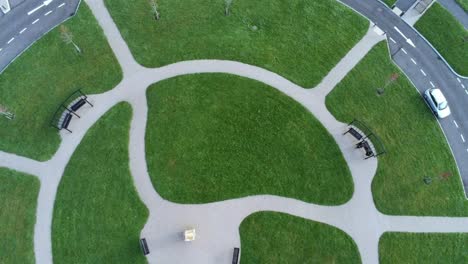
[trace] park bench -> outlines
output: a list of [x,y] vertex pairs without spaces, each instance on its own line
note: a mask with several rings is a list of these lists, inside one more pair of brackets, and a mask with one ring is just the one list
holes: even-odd
[[364,135],[359,131],[354,128],[355,127],[350,126],[348,129],[343,135],[347,135],[345,134],[349,133],[354,137],[359,140],[363,139]]
[[69,113],[67,113],[64,117],[64,118],[61,124],[61,129],[65,129],[71,133],[72,133],[72,131],[68,129],[68,127],[72,118],[72,115]]
[[71,110],[74,112],[75,112],[81,108],[82,106],[86,104],[86,100],[82,98],[80,99],[71,106]]
[[375,155],[373,150],[369,143],[365,140],[364,140],[360,142],[356,145],[356,148],[364,148],[366,157],[365,159],[367,159],[374,156]]
[[234,248],[233,255],[232,264],[238,264],[239,256],[239,250],[240,252],[239,248],[235,247],[237,248]]
[[140,245],[144,255],[146,256],[147,255],[150,253],[147,243],[146,239],[145,238],[141,238],[143,239],[140,239]]

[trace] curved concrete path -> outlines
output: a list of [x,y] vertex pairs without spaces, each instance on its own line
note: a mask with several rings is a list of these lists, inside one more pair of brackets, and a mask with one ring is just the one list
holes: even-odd
[[[371,190],[371,183],[377,167],[377,159],[363,160],[363,153],[355,149],[352,137],[341,135],[347,126],[337,121],[328,111],[325,106],[325,97],[335,86],[367,53],[382,38],[371,31],[349,52],[315,89],[307,90],[300,87],[278,75],[258,67],[230,61],[206,60],[181,62],[155,69],[147,69],[136,63],[101,0],[87,0],[88,3],[106,35],[124,72],[124,80],[114,89],[103,94],[89,96],[96,107],[83,109],[82,118],[72,122],[73,134],[63,133],[61,146],[52,159],[45,162],[39,162],[0,151],[0,166],[37,175],[41,181],[34,237],[34,249],[37,263],[52,263],[51,227],[54,202],[59,182],[66,166],[74,151],[90,127],[113,106],[122,101],[127,101],[132,105],[133,113],[130,134],[130,167],[139,196],[149,209],[150,215],[147,223],[142,231],[141,236],[147,238],[151,252],[148,257],[149,263],[229,263],[232,256],[232,248],[240,245],[238,229],[243,219],[254,212],[267,210],[283,212],[332,225],[346,232],[357,244],[363,263],[378,263],[378,240],[382,233],[388,231],[421,232],[468,232],[468,218],[391,216],[384,215],[378,212],[374,205]],[[253,196],[208,204],[184,205],[173,203],[163,199],[154,189],[147,171],[144,141],[148,109],[145,92],[149,85],[162,80],[186,74],[216,72],[234,74],[263,82],[281,91],[299,102],[318,118],[336,141],[351,171],[355,186],[355,191],[351,200],[341,206],[322,206],[291,199],[268,195]],[[197,228],[198,239],[193,243],[188,244],[181,241],[181,231],[188,226]]]

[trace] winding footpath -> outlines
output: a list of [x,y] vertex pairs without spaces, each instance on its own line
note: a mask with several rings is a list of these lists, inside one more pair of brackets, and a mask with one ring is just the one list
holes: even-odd
[[[381,234],[388,231],[411,232],[468,232],[468,218],[394,216],[382,215],[375,207],[371,191],[371,183],[377,168],[377,159],[363,160],[363,153],[355,148],[352,136],[342,136],[347,124],[339,123],[325,107],[325,97],[370,50],[374,45],[384,39],[370,29],[360,42],[344,57],[316,88],[308,90],[298,86],[276,74],[261,68],[233,61],[207,60],[185,61],[154,69],[144,68],[136,62],[101,0],[86,0],[103,30],[123,70],[123,81],[111,91],[102,94],[89,96],[95,108],[84,108],[81,119],[75,120],[71,125],[74,134],[61,133],[62,142],[58,151],[50,161],[40,162],[0,151],[0,166],[36,175],[41,181],[34,235],[34,245],[36,264],[53,263],[51,230],[54,202],[58,186],[66,166],[75,150],[90,127],[111,108],[121,101],[129,102],[133,109],[129,145],[130,167],[136,188],[141,199],[150,211],[149,219],[141,233],[141,237],[146,237],[152,254],[148,255],[149,263],[230,263],[233,247],[240,247],[239,226],[244,218],[255,212],[267,210],[287,213],[331,225],[344,231],[356,242],[363,263],[378,263],[378,242]],[[145,135],[148,111],[145,92],[148,86],[156,82],[177,76],[194,73],[228,73],[253,79],[274,87],[303,105],[321,122],[336,141],[351,171],[355,185],[353,198],[341,206],[324,206],[307,203],[298,200],[268,195],[262,195],[205,204],[176,204],[162,198],[154,189],[148,174],[145,153]],[[198,239],[189,245],[181,241],[180,233],[187,227],[197,228]]]

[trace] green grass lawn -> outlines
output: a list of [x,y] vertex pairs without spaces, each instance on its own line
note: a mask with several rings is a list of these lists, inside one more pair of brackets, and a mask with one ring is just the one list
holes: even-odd
[[387,6],[391,7],[390,8],[395,4],[397,0],[383,0],[384,3],[388,5]]
[[235,0],[232,4],[230,16],[224,16],[224,0],[184,0],[158,1],[161,18],[158,22],[153,18],[148,0],[105,0],[107,7],[138,62],[147,67],[157,67],[180,61],[199,59],[222,59],[239,61],[268,69],[281,75],[304,87],[314,87],[364,35],[368,27],[368,21],[335,0],[310,1],[306,0],[256,0]]
[[0,103],[11,109],[16,115],[16,119],[11,122],[0,116],[0,149],[40,160],[47,160],[54,154],[60,142],[60,138],[56,130],[50,126],[50,122],[56,109],[70,94],[79,88],[88,93],[101,93],[114,87],[122,79],[120,67],[105,39],[101,30],[86,4],[82,2],[78,14],[65,24],[73,34],[75,42],[84,50],[81,56],[77,55],[71,45],[66,45],[60,38],[59,30],[55,29],[42,38],[15,61],[0,76]]
[[464,76],[468,76],[468,31],[464,29],[463,25],[443,7],[439,3],[435,3],[414,26],[424,37],[426,37],[448,62],[456,72]]
[[10,170],[0,168],[0,263],[5,264],[26,263],[34,263],[33,239],[37,200],[40,184],[39,180],[34,177]]
[[260,212],[247,217],[242,223],[240,227],[241,245],[241,261],[243,264],[274,263],[302,264],[311,263],[361,263],[359,253],[357,247],[352,239],[345,233],[335,227],[286,214],[273,212]]
[[467,12],[468,12],[468,0],[456,0],[457,3]]
[[[328,108],[339,121],[349,122],[357,118],[367,123],[381,138],[388,152],[386,155],[379,157],[379,166],[372,185],[374,200],[378,209],[385,214],[398,215],[439,215],[468,216],[468,203],[465,199],[456,165],[441,129],[420,95],[403,74],[392,64],[387,50],[386,43],[382,42],[369,53],[327,97],[326,102]],[[387,87],[383,96],[376,96],[376,89],[383,86],[393,73],[401,75],[397,81]],[[429,177],[433,180],[429,186],[423,182],[424,177]]]
[[290,197],[321,204],[342,204],[352,197],[353,189],[353,182],[348,168],[341,153],[334,140],[314,116],[295,101],[273,88],[259,82],[227,74],[205,74],[178,77],[155,84],[147,92],[149,107],[146,141],[146,148],[148,167],[153,183],[159,194],[172,201],[182,203],[204,203],[258,194],[270,194]]
[[454,263],[468,263],[468,233],[455,233],[451,234],[439,233],[384,233],[379,242],[379,258],[381,264],[392,264],[397,263],[414,264],[425,263],[423,264]]
[[129,170],[128,146],[129,142],[129,130],[131,115],[131,108],[126,104],[120,104],[112,109],[91,128],[73,155],[65,171],[59,187],[55,203],[52,230],[53,254],[55,263],[146,263],[139,247],[139,236],[148,216],[148,211],[139,198],[133,184],[133,180]]

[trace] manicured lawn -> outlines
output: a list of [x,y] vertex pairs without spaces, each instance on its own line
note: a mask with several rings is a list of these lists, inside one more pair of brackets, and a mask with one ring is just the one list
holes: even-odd
[[457,3],[467,12],[468,12],[468,0],[456,0]]
[[75,42],[84,50],[81,56],[77,55],[71,45],[66,45],[60,38],[59,30],[55,29],[40,40],[22,55],[0,75],[0,103],[11,109],[16,115],[16,119],[11,122],[0,116],[0,149],[40,160],[47,160],[52,156],[58,147],[60,140],[57,130],[50,126],[50,122],[56,109],[70,94],[79,88],[88,93],[101,93],[114,87],[121,79],[121,71],[113,54],[105,39],[101,30],[85,3],[82,2],[78,14],[65,24],[73,34]]
[[291,215],[273,212],[260,212],[247,217],[242,223],[240,227],[241,245],[241,260],[242,264],[273,263],[303,264],[310,263],[361,263],[359,253],[357,247],[354,242],[347,234],[340,230],[329,225],[300,218]]
[[364,35],[368,27],[368,21],[335,0],[310,1],[306,0],[235,0],[232,5],[230,16],[224,16],[224,0],[184,0],[158,1],[161,18],[158,22],[153,18],[148,0],[105,0],[107,7],[138,62],[147,67],[158,67],[184,60],[205,59],[221,59],[238,61],[266,68],[283,76],[304,87],[314,87]]
[[353,189],[353,182],[348,168],[337,145],[325,129],[305,108],[275,89],[255,81],[227,74],[205,74],[178,77],[155,84],[147,92],[149,107],[146,141],[146,148],[148,167],[153,183],[159,194],[172,201],[182,203],[200,203],[211,202],[257,194],[269,194],[290,197],[321,204],[342,204],[352,197]]
[[0,167],[0,263],[5,264],[26,263],[35,263],[33,248],[33,238],[37,200],[40,184],[39,180],[35,177],[6,169]]
[[420,33],[426,37],[448,62],[456,72],[464,76],[468,76],[468,31],[464,29],[463,25],[444,8],[438,3],[434,3],[434,4],[415,25],[415,27]]
[[383,2],[385,2],[390,8],[394,5],[392,4],[395,4],[397,0],[383,0]]
[[386,264],[401,263],[412,264],[423,263],[427,264],[446,263],[468,263],[468,233],[455,233],[451,234],[437,233],[384,233],[379,242],[379,258],[381,264]]
[[55,263],[146,263],[139,247],[139,236],[148,216],[148,211],[139,198],[133,184],[133,180],[129,170],[128,146],[129,142],[129,128],[131,113],[130,105],[122,104],[113,108],[96,124],[89,131],[73,155],[65,171],[58,190],[55,205],[52,229],[53,254]]
[[[349,122],[357,118],[367,123],[381,138],[388,152],[385,156],[380,156],[378,170],[372,185],[374,200],[378,209],[384,213],[394,215],[451,215],[455,216],[468,215],[468,203],[465,199],[456,165],[441,129],[420,95],[402,73],[394,66],[390,60],[386,45],[383,41],[375,47],[327,97],[326,103],[328,108],[339,121]],[[401,77],[395,82],[387,87],[383,96],[376,96],[376,89],[383,86],[393,73],[398,73]],[[424,177],[430,177],[433,182],[429,185],[424,184]]]

